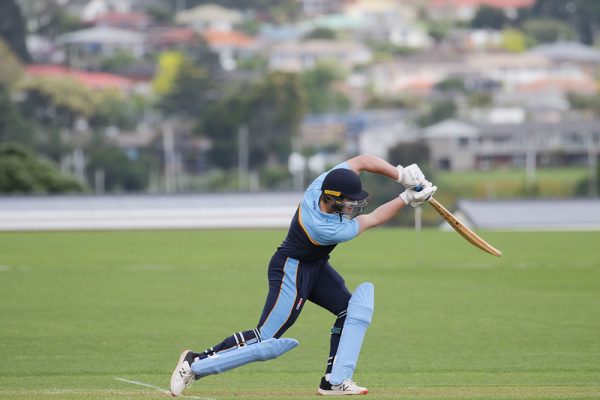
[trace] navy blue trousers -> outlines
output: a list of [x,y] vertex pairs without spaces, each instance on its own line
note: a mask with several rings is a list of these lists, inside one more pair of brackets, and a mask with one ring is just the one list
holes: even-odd
[[263,339],[272,337],[279,338],[287,329],[293,325],[307,300],[312,302],[326,309],[337,316],[345,313],[351,294],[346,287],[343,279],[339,273],[335,271],[328,261],[324,260],[313,262],[305,262],[282,256],[276,252],[270,262],[268,271],[269,291],[259,323],[258,328]]
[[262,314],[256,329],[237,332],[227,338],[220,343],[197,355],[202,358],[218,353],[226,352],[270,338],[279,338],[293,325],[301,312],[306,301],[310,301],[324,308],[334,314],[336,318],[331,330],[330,345],[330,353],[327,360],[326,373],[330,373],[339,342],[346,315],[346,311],[351,295],[342,277],[330,264],[326,259],[315,262],[304,262],[275,253],[270,261],[268,271],[269,290]]

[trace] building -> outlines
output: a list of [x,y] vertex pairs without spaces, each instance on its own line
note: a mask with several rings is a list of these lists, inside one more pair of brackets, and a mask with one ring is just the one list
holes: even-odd
[[529,51],[534,54],[543,56],[551,60],[556,63],[568,63],[582,65],[587,65],[596,66],[600,65],[600,51],[593,47],[582,44],[578,42],[568,42],[561,41],[553,43],[545,44],[533,48]]
[[470,125],[456,120],[446,120],[428,127],[423,130],[423,137],[429,146],[432,165],[437,169],[446,170],[456,170],[461,171],[474,169],[476,164],[476,155],[474,150],[479,136],[479,132],[476,127]]
[[369,48],[360,42],[331,40],[319,39],[320,40],[294,41],[278,44],[270,48],[268,58],[269,66],[271,70],[279,70],[293,72],[298,72],[313,68],[320,62],[333,62],[349,70],[357,66],[366,64],[372,60],[373,56]]
[[258,50],[256,40],[240,32],[233,30],[228,31],[212,30],[205,30],[202,34],[211,50],[219,56],[219,60],[222,68],[227,71],[235,69],[239,60],[245,58],[252,56]]
[[141,59],[145,53],[145,35],[134,31],[104,26],[98,26],[92,28],[71,32],[57,37],[56,43],[65,49],[67,56],[67,62],[71,67],[87,69],[95,69],[100,66],[103,58],[114,56],[120,53],[126,53],[135,57]]
[[494,124],[486,123],[472,124],[454,120],[447,120],[423,129],[423,136],[430,147],[433,166],[438,169],[460,171],[460,170],[487,169],[498,167],[521,167],[534,164],[544,166],[571,165],[586,165],[591,157],[597,157],[600,150],[600,120],[580,120],[557,122],[525,122],[517,124]]
[[424,52],[424,53],[405,57],[401,59],[374,65],[368,70],[368,82],[377,96],[392,97],[405,94],[420,95],[426,95],[430,93],[436,84],[450,76],[458,75],[467,72],[461,55],[455,54],[447,54],[439,52]]
[[230,9],[214,4],[204,4],[191,9],[178,12],[175,17],[176,24],[190,27],[200,32],[207,30],[232,31],[234,27],[242,22],[243,16],[239,11]]
[[312,17],[336,13],[340,12],[347,0],[297,0],[300,4],[301,11],[303,15],[308,17]]

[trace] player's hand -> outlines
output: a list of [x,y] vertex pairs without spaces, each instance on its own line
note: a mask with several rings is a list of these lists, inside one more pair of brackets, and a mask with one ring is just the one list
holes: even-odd
[[402,167],[401,165],[395,166],[398,171],[398,177],[397,181],[403,185],[408,189],[411,189],[420,185],[423,185],[424,182],[426,182],[425,177],[419,166],[415,164],[412,164],[406,167]]
[[420,206],[422,204],[426,201],[430,200],[437,190],[437,187],[430,182],[425,181],[421,186],[424,188],[418,192],[412,189],[407,189],[398,196],[403,200],[405,204],[409,204],[414,207]]

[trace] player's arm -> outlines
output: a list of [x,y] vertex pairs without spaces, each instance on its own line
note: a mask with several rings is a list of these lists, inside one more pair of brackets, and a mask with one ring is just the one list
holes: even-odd
[[402,198],[398,197],[388,202],[383,204],[370,213],[361,215],[359,215],[356,219],[359,225],[359,234],[370,228],[381,225],[393,218],[406,204]]
[[399,173],[397,168],[386,161],[378,157],[372,155],[364,154],[355,157],[347,161],[350,168],[357,174],[364,171],[372,173],[376,173],[398,181]]
[[359,225],[358,235],[359,234],[372,227],[378,226],[383,224],[391,219],[407,205],[409,204],[416,207],[432,198],[438,187],[432,185],[430,182],[427,182],[423,188],[418,192],[412,189],[407,189],[396,198],[380,206],[370,213],[369,214],[359,215],[356,219]]
[[357,156],[347,161],[350,168],[351,169],[358,174],[363,171],[379,174],[390,178],[402,184],[407,188],[413,188],[424,183],[425,179],[424,175],[418,166],[419,165],[413,164],[403,168],[401,165],[395,166],[378,157],[366,154]]

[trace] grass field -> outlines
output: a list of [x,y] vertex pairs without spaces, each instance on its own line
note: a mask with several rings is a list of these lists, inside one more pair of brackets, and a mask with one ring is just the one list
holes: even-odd
[[498,169],[486,171],[439,172],[434,178],[437,185],[453,192],[463,198],[511,198],[534,195],[538,197],[558,198],[571,197],[575,194],[577,185],[583,180],[589,177],[589,170],[584,167],[572,167],[568,168],[539,168],[536,172],[536,183],[534,189],[527,189],[527,178],[525,169]]
[[[370,389],[369,399],[583,399],[600,398],[600,232],[533,233],[483,232],[483,236],[505,253],[499,260],[474,248],[452,232],[381,229],[370,232],[333,252],[332,262],[353,289],[360,281],[373,281],[376,289],[376,307],[373,324],[368,332],[355,377],[358,383]],[[160,391],[122,381],[118,378],[166,388],[180,351],[188,346],[200,351],[235,331],[255,327],[266,292],[266,264],[284,231],[241,231],[107,232],[71,233],[0,233],[0,399],[166,399]],[[301,346],[277,360],[248,366],[197,382],[187,394],[200,398],[227,399],[312,399],[322,373],[328,349],[329,330],[334,318],[310,303],[286,336],[298,339]]]

